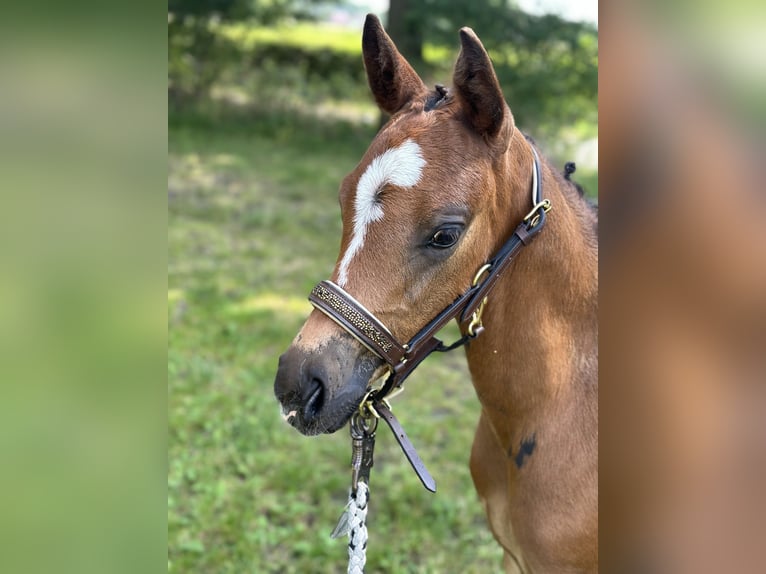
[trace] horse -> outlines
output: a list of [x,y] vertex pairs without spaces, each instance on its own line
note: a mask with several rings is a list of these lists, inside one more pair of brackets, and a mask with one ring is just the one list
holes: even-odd
[[[363,315],[375,317],[393,339],[410,341],[427,322],[456,300],[481,276],[485,262],[502,247],[531,209],[530,192],[537,184],[552,207],[545,227],[494,280],[494,288],[485,300],[480,337],[465,317],[457,317],[462,334],[469,340],[465,353],[481,411],[470,456],[471,475],[494,536],[503,549],[506,572],[596,572],[598,568],[598,324],[597,320],[598,274],[597,215],[572,184],[537,153],[536,145],[517,128],[489,57],[478,36],[468,26],[459,31],[461,47],[453,73],[453,87],[430,90],[398,50],[375,15],[368,15],[363,29],[363,55],[369,86],[380,109],[392,116],[375,137],[358,165],[341,183],[339,194],[343,227],[340,252],[331,277],[333,287]],[[305,436],[335,432],[346,424],[369,393],[370,385],[391,367],[380,350],[326,311],[314,309],[286,352],[280,358],[274,386],[285,419]]]

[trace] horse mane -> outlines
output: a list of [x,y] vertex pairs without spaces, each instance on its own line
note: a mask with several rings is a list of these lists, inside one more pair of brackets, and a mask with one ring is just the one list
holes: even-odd
[[580,184],[571,180],[571,175],[576,172],[576,166],[575,162],[570,161],[565,163],[564,170],[564,179],[574,184],[577,190],[581,197],[584,196],[584,190]]
[[440,105],[448,101],[450,94],[448,89],[441,84],[436,84],[434,91],[429,93],[426,99],[423,110],[424,112],[428,112],[434,110]]
[[571,179],[571,175],[575,173],[576,169],[576,163],[571,161],[565,163],[564,170],[564,179],[574,186],[582,199],[583,197],[588,205],[597,216],[598,214],[598,204],[593,200],[585,196],[585,191],[582,185]]

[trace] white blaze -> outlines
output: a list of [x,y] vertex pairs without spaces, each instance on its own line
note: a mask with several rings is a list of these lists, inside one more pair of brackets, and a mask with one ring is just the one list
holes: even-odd
[[363,247],[367,227],[370,223],[383,218],[383,210],[378,201],[378,194],[382,187],[388,184],[404,187],[412,187],[419,182],[425,162],[419,145],[409,138],[399,146],[388,150],[381,155],[373,159],[359,180],[357,187],[354,205],[355,210],[353,236],[341,261],[337,285],[344,287],[348,278],[348,268],[354,256]]

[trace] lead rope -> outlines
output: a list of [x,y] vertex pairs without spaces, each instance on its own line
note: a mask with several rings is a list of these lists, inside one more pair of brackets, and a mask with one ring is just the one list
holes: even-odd
[[348,502],[331,535],[333,539],[348,534],[348,574],[363,574],[366,558],[368,535],[366,520],[370,496],[368,483],[370,471],[373,464],[373,453],[377,420],[366,408],[364,414],[361,409],[352,416],[350,423],[350,432],[352,440],[352,483]]
[[349,523],[349,532],[348,553],[349,559],[348,570],[348,574],[363,574],[364,568],[366,561],[366,553],[368,534],[366,524],[366,520],[369,498],[369,490],[366,482],[359,482],[356,494],[356,496],[350,495],[349,500],[349,510],[350,514]]

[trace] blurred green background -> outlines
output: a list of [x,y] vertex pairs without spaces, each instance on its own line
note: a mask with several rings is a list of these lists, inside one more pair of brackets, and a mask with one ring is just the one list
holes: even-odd
[[[276,0],[170,0],[168,11],[168,418],[168,571],[176,572],[336,572],[345,570],[345,542],[328,538],[348,496],[350,447],[347,431],[313,438],[303,437],[282,422],[272,388],[277,361],[311,310],[305,297],[316,282],[329,276],[337,255],[341,227],[336,195],[341,178],[355,166],[380,125],[380,115],[369,96],[361,56],[361,28],[366,11],[376,11],[401,49],[427,83],[451,84],[451,69],[458,50],[458,28],[471,25],[490,52],[517,124],[536,139],[556,165],[578,161],[577,179],[594,198],[597,192],[597,31],[593,23],[570,22],[560,16],[528,13],[512,3],[487,0],[434,2],[425,0],[365,3]],[[488,572],[501,570],[501,554],[490,533],[469,476],[468,457],[479,410],[461,352],[428,360],[410,379],[407,391],[393,406],[438,484],[436,495],[426,493],[385,428],[380,431],[371,483],[369,572]]]

